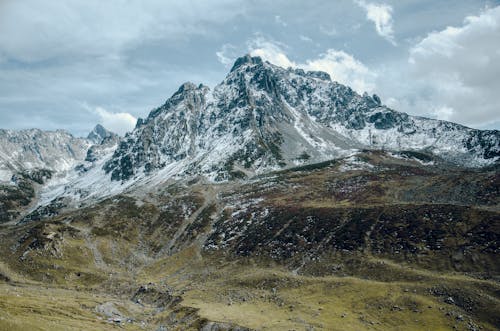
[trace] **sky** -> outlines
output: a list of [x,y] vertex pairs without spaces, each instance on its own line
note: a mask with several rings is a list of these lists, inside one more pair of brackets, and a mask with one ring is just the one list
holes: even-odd
[[0,0],[0,128],[9,129],[39,128],[48,130],[65,129],[77,136],[84,136],[98,123],[122,135],[133,128],[138,117],[146,117],[151,110],[161,105],[187,80],[213,87],[223,80],[236,58],[249,53],[281,66],[327,71],[333,79],[358,91],[379,94],[383,103],[396,110],[416,115],[447,120],[480,129],[500,129],[500,0],[243,0],[64,0]]

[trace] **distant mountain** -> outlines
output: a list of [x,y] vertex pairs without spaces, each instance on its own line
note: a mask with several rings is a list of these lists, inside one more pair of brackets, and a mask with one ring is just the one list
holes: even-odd
[[76,138],[64,130],[50,131],[44,131],[36,129],[15,131],[11,130],[0,130],[0,223],[14,220],[39,202],[39,191],[66,183],[75,177],[71,177],[85,171],[85,164],[91,164],[111,150],[115,149],[119,136],[105,129],[105,128],[98,124],[86,138]]
[[88,149],[85,161],[90,162],[94,162],[103,157],[107,152],[111,148],[115,148],[120,138],[118,135],[104,128],[102,125],[98,124],[88,135],[87,140],[91,141],[94,144]]
[[94,144],[100,144],[106,139],[111,139],[116,138],[119,136],[118,135],[110,131],[109,131],[101,125],[97,124],[92,131],[88,134],[87,139],[88,140]]
[[475,130],[453,123],[412,116],[386,108],[378,96],[359,95],[350,88],[332,81],[326,73],[279,68],[257,57],[246,56],[238,59],[224,81],[213,89],[186,82],[165,104],[138,121],[134,130],[122,138],[97,125],[87,138],[76,138],[63,131],[0,131],[0,169],[9,182],[0,183],[0,293],[5,298],[0,321],[1,330],[51,327],[55,321],[69,329],[109,329],[114,327],[155,330],[334,330],[338,329],[423,330],[500,330],[499,286],[500,198],[500,132]]
[[11,130],[0,130],[0,181],[10,181],[13,174],[24,170],[45,169],[54,172],[66,171],[71,169],[85,158],[87,151],[91,144],[88,140],[74,137],[69,133],[63,130],[51,131],[44,131],[37,129],[30,129],[17,131]]

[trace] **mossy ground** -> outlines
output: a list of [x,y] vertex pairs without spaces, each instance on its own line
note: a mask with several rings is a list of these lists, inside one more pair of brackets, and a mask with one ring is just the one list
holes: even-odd
[[[392,272],[396,276],[396,281],[384,281],[372,280],[369,272],[360,277],[318,276],[298,275],[286,268],[269,261],[240,260],[236,262],[217,254],[200,255],[195,247],[190,247],[147,266],[130,278],[126,278],[126,270],[120,270],[114,275],[108,270],[104,273],[99,268],[87,269],[86,273],[94,276],[68,278],[61,275],[54,283],[38,282],[4,269],[3,273],[12,280],[0,284],[0,330],[59,330],[80,329],[105,330],[115,328],[131,330],[143,328],[154,329],[170,320],[173,310],[181,308],[194,310],[198,321],[202,319],[230,323],[260,330],[470,330],[469,325],[480,326],[485,330],[495,330],[495,316],[481,316],[484,312],[470,311],[455,304],[445,303],[446,297],[433,295],[429,289],[441,287],[463,290],[465,296],[468,292],[483,293],[476,298],[476,305],[485,306],[486,313],[493,314],[498,311],[498,299],[489,297],[491,293],[497,293],[500,289],[497,283],[490,281],[483,281],[460,274],[441,274],[394,264],[385,265],[384,271],[388,280]],[[143,284],[164,284],[183,299],[178,307],[161,311],[148,306],[141,306],[131,301],[133,292]],[[107,317],[96,312],[96,307],[106,302],[113,302],[134,322],[117,324],[107,321]],[[67,275],[83,268],[77,264],[61,267],[60,272]],[[103,279],[99,285],[94,279]],[[184,326],[179,329],[197,329]],[[64,278],[64,284],[58,284]]]
[[[498,282],[498,195],[494,194],[500,180],[494,170],[484,173],[465,171],[447,174],[438,168],[424,168],[373,154],[367,158],[374,166],[386,169],[375,174],[363,170],[339,171],[340,163],[334,162],[272,174],[249,183],[212,186],[200,183],[184,187],[171,187],[147,197],[117,196],[89,207],[67,212],[45,220],[19,225],[0,225],[0,330],[157,330],[161,325],[170,330],[198,330],[210,321],[260,330],[476,330],[497,330],[500,326],[500,286]],[[109,304],[121,312],[119,322],[96,308]],[[217,245],[207,246],[214,234],[223,234]],[[145,287],[155,289],[136,296],[137,290]]]

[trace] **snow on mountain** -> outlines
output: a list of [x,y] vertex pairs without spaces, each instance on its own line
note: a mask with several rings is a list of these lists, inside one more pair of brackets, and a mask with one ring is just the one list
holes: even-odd
[[101,125],[97,124],[92,131],[88,134],[87,139],[88,140],[92,143],[96,145],[100,144],[106,139],[114,138],[118,137],[118,135],[110,131],[109,131]]
[[40,169],[46,169],[55,172],[63,172],[73,168],[79,162],[85,158],[87,151],[91,143],[84,139],[74,137],[67,132],[62,130],[52,131],[43,131],[38,129],[20,130],[19,131],[9,130],[0,130],[0,181],[5,182],[9,181],[14,173],[27,170]]
[[408,150],[425,150],[453,163],[468,166],[481,166],[496,163],[500,156],[500,132],[495,130],[485,131],[471,129],[454,123],[412,116],[386,108],[377,96],[359,95],[350,88],[331,80],[328,74],[321,72],[305,72],[300,69],[282,68],[248,55],[237,60],[227,77],[212,90],[205,86],[186,83],[162,106],[152,111],[146,119],[139,119],[135,129],[119,141],[116,149],[109,143],[97,157],[87,159],[86,163],[65,180],[63,189],[54,187],[46,192],[46,197],[53,196],[55,191],[80,198],[101,196],[119,192],[137,183],[158,183],[165,180],[195,175],[202,175],[213,181],[243,178],[272,170],[347,156],[361,149]]
[[500,135],[498,131],[483,131],[470,129],[454,123],[417,117],[394,111],[382,105],[378,96],[359,95],[350,88],[332,81],[325,72],[305,72],[299,69],[285,69],[263,61],[258,57],[245,56],[237,60],[227,78],[212,91],[207,87],[186,83],[161,107],[153,111],[146,120],[141,120],[134,131],[123,139],[114,155],[105,165],[105,171],[110,173],[114,180],[128,180],[142,173],[150,174],[173,163],[188,160],[189,166],[184,169],[185,173],[204,173],[216,180],[231,178],[294,165],[301,162],[312,163],[346,155],[357,149],[421,150],[425,149],[455,163],[477,166],[494,162],[500,155]]
[[109,131],[99,124],[88,134],[87,140],[91,141],[94,144],[88,149],[85,161],[93,163],[102,158],[107,154],[108,154],[110,149],[114,150],[120,139],[118,135],[110,131]]

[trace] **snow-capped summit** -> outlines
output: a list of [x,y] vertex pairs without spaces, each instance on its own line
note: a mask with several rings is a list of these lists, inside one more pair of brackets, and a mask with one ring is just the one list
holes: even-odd
[[87,139],[88,140],[94,144],[98,144],[102,143],[104,139],[108,138],[117,137],[118,135],[110,131],[105,128],[100,124],[97,124],[92,131],[88,134]]
[[237,60],[225,79],[212,90],[203,84],[184,83],[163,105],[152,111],[146,119],[139,119],[134,130],[123,137],[107,138],[88,150],[85,160],[65,177],[49,182],[41,194],[40,204],[48,203],[57,197],[70,196],[76,201],[100,198],[128,190],[138,186],[151,187],[168,180],[202,176],[211,181],[220,181],[245,178],[279,169],[320,162],[352,155],[361,150],[422,151],[435,154],[442,160],[461,166],[476,167],[496,163],[500,156],[500,132],[495,130],[483,131],[448,122],[418,117],[395,111],[383,105],[378,96],[360,95],[347,86],[337,83],[326,73],[279,67],[261,59],[247,55]]
[[479,166],[493,162],[500,156],[500,135],[498,131],[479,131],[448,122],[412,116],[392,110],[383,105],[378,96],[359,95],[350,88],[331,80],[328,74],[321,72],[306,72],[300,69],[281,68],[259,58],[247,55],[237,59],[227,77],[211,91],[207,86],[185,83],[165,104],[151,112],[147,119],[139,121],[135,130],[121,141],[112,158],[103,167],[113,180],[125,181],[135,177],[146,176],[174,164],[181,165],[180,172],[187,174],[204,174],[216,180],[247,176],[252,174],[304,163],[313,163],[349,154],[355,149],[426,150],[454,163]]

